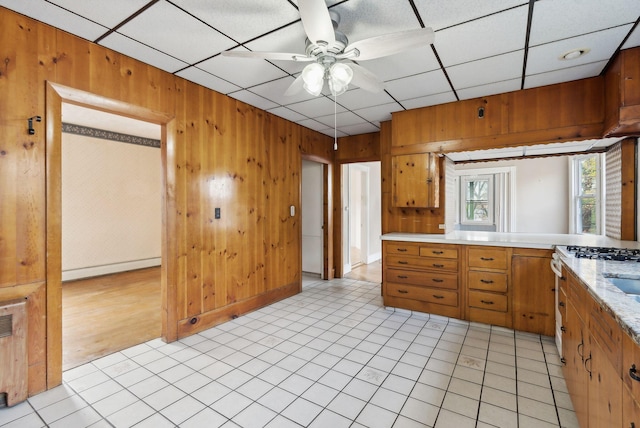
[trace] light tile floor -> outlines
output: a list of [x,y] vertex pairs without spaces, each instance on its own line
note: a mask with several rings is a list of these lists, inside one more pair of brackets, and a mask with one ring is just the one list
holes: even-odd
[[174,427],[365,427],[457,427],[578,427],[561,371],[560,361],[552,338],[420,313],[383,308],[379,284],[343,279],[329,282],[305,278],[302,293],[193,336],[168,344],[158,339],[125,350],[65,372],[63,385],[34,397],[12,408],[0,409],[0,427]]

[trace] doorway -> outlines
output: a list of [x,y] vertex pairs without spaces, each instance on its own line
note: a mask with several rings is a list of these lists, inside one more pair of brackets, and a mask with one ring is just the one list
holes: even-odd
[[323,245],[323,208],[324,182],[323,164],[303,159],[302,162],[302,193],[301,197],[302,223],[302,270],[303,274],[316,276],[322,279],[324,268]]
[[62,335],[63,370],[67,370],[112,353],[159,337],[161,332],[160,306],[161,264],[162,170],[160,153],[161,126],[156,124],[66,103],[62,104],[62,282]]
[[381,256],[381,173],[380,162],[363,162],[342,165],[342,199],[343,203],[342,212],[342,233],[343,273],[345,277],[365,280],[373,282],[381,282],[381,268],[380,264]]

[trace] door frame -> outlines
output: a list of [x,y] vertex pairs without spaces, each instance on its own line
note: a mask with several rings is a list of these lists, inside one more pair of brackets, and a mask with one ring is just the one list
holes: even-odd
[[45,166],[46,174],[46,331],[46,368],[47,390],[62,383],[62,259],[61,248],[62,236],[61,223],[62,171],[61,160],[62,138],[62,104],[67,103],[154,123],[161,126],[162,191],[161,275],[162,327],[162,339],[168,342],[177,340],[177,316],[176,257],[177,245],[173,231],[176,225],[174,192],[176,180],[174,169],[166,166],[175,164],[176,121],[172,115],[101,96],[95,94],[47,81],[45,98],[46,156]]
[[[361,258],[360,262],[364,264],[368,264],[370,222],[369,213],[370,172],[369,168],[356,163],[343,164],[343,168],[347,167],[348,177],[344,178],[347,186],[343,186],[342,191],[347,190],[347,195],[342,198],[343,202],[347,204],[342,206],[342,213],[348,212],[348,217],[345,223],[347,231],[346,234],[346,245],[345,246],[347,254],[343,255],[343,259],[344,273],[347,273],[346,268],[348,264],[349,272],[354,263],[351,259],[351,216],[352,210],[351,197],[353,186],[351,175],[354,169],[361,175],[360,188],[360,210]],[[363,197],[366,203],[361,204]]]

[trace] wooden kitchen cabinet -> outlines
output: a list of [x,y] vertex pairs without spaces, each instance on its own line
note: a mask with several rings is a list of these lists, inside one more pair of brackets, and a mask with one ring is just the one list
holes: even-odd
[[622,382],[619,371],[615,369],[609,360],[607,353],[595,337],[591,334],[590,339],[590,354],[585,363],[585,369],[589,373],[588,398],[588,403],[589,427],[616,427],[621,426],[622,420]]
[[638,403],[640,400],[640,346],[632,340],[628,334],[622,333],[622,362],[621,373],[623,385],[622,390],[622,406],[623,418],[622,427],[633,427],[640,428],[640,406]]
[[467,285],[467,317],[470,321],[479,322],[506,327],[512,327],[511,297],[509,282],[510,270],[511,248],[503,247],[479,246],[467,246],[466,251],[468,268],[466,273]]
[[417,208],[435,208],[439,207],[439,196],[440,192],[439,183],[439,167],[438,156],[433,153],[421,153],[417,154],[399,155],[392,157],[392,207]]
[[458,272],[459,258],[458,245],[443,245],[390,241],[383,241],[383,299],[386,306],[401,308],[457,318],[461,317],[460,290],[460,284]]
[[620,51],[608,68],[605,77],[605,108],[604,137],[616,136],[638,135],[640,131],[640,47]]
[[511,270],[513,289],[513,329],[551,336],[554,336],[555,326],[554,316],[555,310],[555,289],[554,275],[549,267],[552,254],[551,250],[526,249],[514,248],[511,263]]

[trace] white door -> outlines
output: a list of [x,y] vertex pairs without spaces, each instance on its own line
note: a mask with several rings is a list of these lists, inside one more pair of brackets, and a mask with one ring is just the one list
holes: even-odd
[[303,160],[302,165],[302,272],[322,275],[323,267],[323,199],[323,165],[319,163]]

